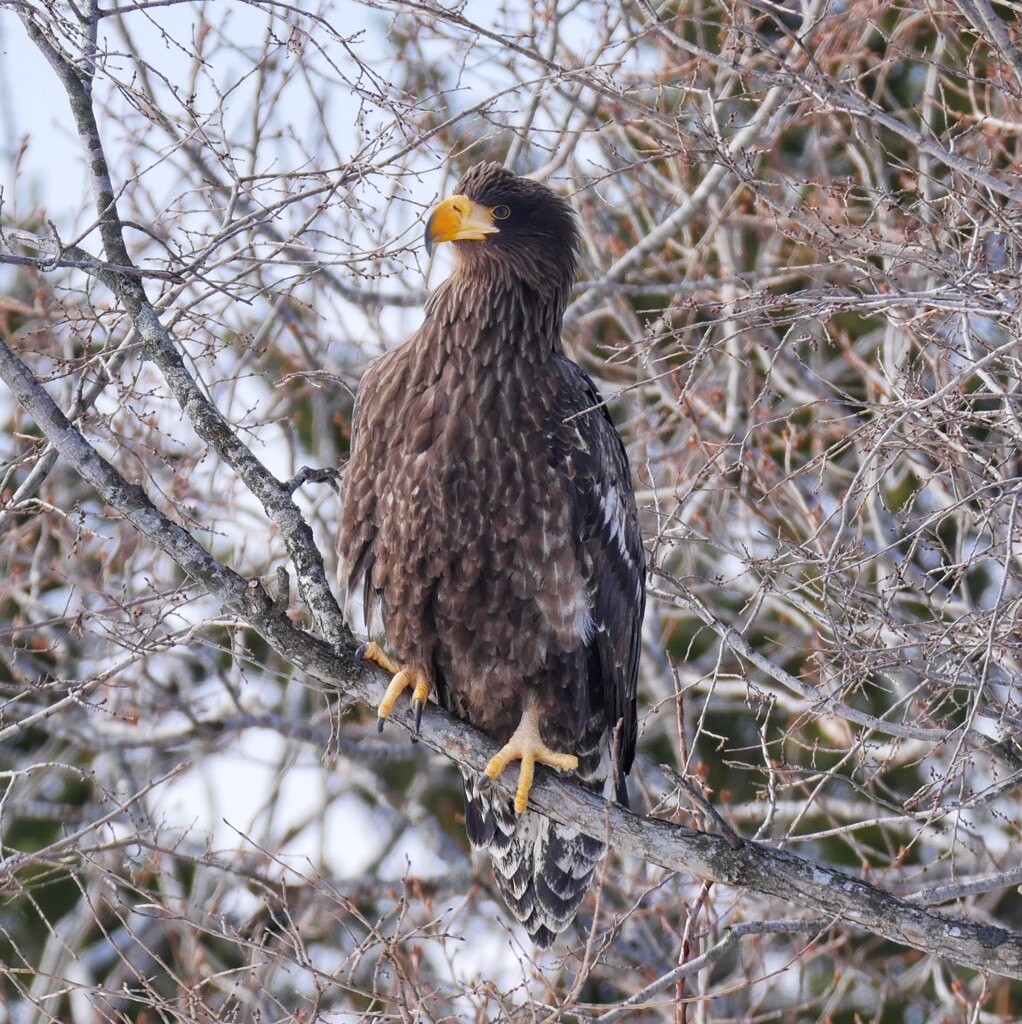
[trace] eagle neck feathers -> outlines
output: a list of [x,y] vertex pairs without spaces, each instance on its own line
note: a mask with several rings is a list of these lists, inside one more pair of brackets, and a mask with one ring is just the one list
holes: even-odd
[[516,350],[515,354],[531,362],[543,362],[552,353],[562,353],[561,327],[570,285],[556,286],[549,282],[543,287],[509,274],[500,265],[488,266],[476,264],[469,267],[461,266],[431,294],[426,306],[427,326],[432,322],[432,343],[439,343],[446,349],[484,347],[488,344],[499,344]]

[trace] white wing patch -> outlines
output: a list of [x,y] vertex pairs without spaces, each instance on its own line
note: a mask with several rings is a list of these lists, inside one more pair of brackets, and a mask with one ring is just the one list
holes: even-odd
[[622,529],[622,509],[616,488],[609,488],[602,496],[602,506],[604,521],[604,531],[622,556],[629,557]]

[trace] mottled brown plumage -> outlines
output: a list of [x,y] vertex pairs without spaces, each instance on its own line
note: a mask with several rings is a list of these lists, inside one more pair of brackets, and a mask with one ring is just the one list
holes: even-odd
[[[644,562],[626,454],[592,381],[561,349],[560,324],[576,267],[579,233],[570,205],[545,186],[516,176],[492,163],[469,169],[453,198],[437,208],[427,228],[427,241],[453,241],[456,269],[427,301],[425,322],[408,341],[378,359],[366,373],[359,391],[339,536],[342,578],[350,595],[361,592],[371,625],[377,614],[396,662],[427,677],[443,706],[506,745],[529,707],[535,710],[541,739],[555,751],[577,756],[579,781],[623,801],[625,775],[634,757],[636,679],[644,595]],[[472,843],[489,848],[502,894],[538,944],[545,946],[570,922],[584,896],[603,845],[528,810],[519,815],[504,795],[476,777],[466,777],[466,821]]]

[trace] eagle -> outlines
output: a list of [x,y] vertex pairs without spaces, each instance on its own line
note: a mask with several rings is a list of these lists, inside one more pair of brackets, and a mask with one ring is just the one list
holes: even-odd
[[[580,255],[580,227],[569,203],[549,187],[489,162],[470,167],[451,196],[432,209],[425,227],[425,248],[452,243],[454,271],[427,299],[424,322],[407,341],[373,361],[360,383],[353,418],[350,458],[345,469],[338,546],[346,611],[359,592],[370,634],[387,640],[365,644],[361,654],[393,676],[378,709],[379,728],[408,689],[418,721],[428,696],[502,745],[481,776],[465,772],[466,828],[472,845],[488,850],[501,897],[538,947],[547,948],[575,917],[604,848],[601,841],[550,820],[527,805],[537,763],[568,773],[588,789],[626,804],[625,776],[633,763],[636,740],[636,689],[644,602],[645,559],[626,452],[593,380],[562,349],[561,324]],[[519,761],[514,798],[491,783]]]

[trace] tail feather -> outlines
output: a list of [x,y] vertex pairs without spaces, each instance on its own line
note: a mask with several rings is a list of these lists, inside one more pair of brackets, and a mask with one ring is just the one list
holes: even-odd
[[514,917],[523,924],[538,947],[547,949],[574,918],[589,889],[593,872],[604,851],[604,845],[573,828],[560,825],[535,812],[515,813],[512,801],[496,790],[484,786],[478,776],[465,775],[467,832],[473,845],[487,850],[492,861],[497,888]]

